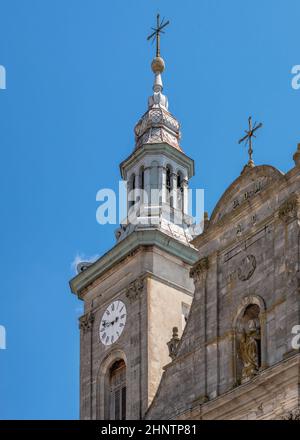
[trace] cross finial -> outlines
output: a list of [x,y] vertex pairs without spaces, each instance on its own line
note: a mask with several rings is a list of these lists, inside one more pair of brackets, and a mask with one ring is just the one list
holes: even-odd
[[152,39],[153,41],[156,40],[156,57],[160,57],[160,34],[165,32],[161,29],[164,29],[169,23],[169,21],[166,22],[165,23],[163,18],[161,22],[160,21],[160,16],[161,15],[157,14],[157,21],[156,28],[151,28],[154,32],[146,38],[148,40]]
[[249,156],[248,166],[250,167],[254,167],[254,162],[252,157],[253,153],[252,142],[252,137],[256,137],[253,133],[260,128],[261,128],[263,124],[261,123],[257,124],[256,121],[253,127],[252,124],[252,119],[251,115],[248,119],[248,130],[245,130],[246,135],[239,140],[239,144],[245,141],[245,145],[249,144],[248,152]]

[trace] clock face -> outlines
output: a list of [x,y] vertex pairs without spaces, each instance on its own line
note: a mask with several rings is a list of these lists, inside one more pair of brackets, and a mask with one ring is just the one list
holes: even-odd
[[99,330],[100,340],[103,344],[108,346],[116,342],[121,335],[124,329],[126,321],[126,307],[124,303],[120,300],[116,300],[109,305],[105,311],[102,317],[100,324]]

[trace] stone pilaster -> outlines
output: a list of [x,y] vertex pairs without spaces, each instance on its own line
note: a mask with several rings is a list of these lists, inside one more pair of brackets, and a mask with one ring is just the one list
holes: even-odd
[[300,214],[299,209],[299,199],[294,193],[280,206],[278,215],[284,227],[284,236],[285,274],[285,285],[284,287],[286,299],[286,315],[285,319],[286,327],[286,352],[284,356],[295,353],[291,346],[291,342],[293,337],[292,330],[293,326],[300,324],[300,301],[299,297],[300,287],[300,263],[299,259],[300,255],[300,237],[299,218]]
[[206,334],[206,294],[207,288],[206,283],[209,266],[209,259],[206,257],[199,260],[193,267],[190,272],[190,276],[193,278],[195,286],[193,309],[193,313],[197,315],[197,319],[194,319],[194,338],[197,342],[197,346],[198,348],[196,356],[200,359],[196,364],[195,369],[195,376],[198,382],[196,399],[200,401],[205,401],[207,398],[207,365],[206,342],[207,339]]
[[92,345],[93,339],[93,325],[95,317],[93,312],[88,312],[79,319],[80,337],[80,342],[81,350],[80,355],[81,359],[80,366],[80,419],[93,419],[93,349]]

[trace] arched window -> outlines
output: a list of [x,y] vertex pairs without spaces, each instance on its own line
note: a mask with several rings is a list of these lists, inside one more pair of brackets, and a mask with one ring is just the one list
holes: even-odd
[[110,420],[126,420],[126,366],[124,360],[120,359],[113,364],[110,369],[109,374],[109,404]]
[[172,192],[171,191],[171,170],[169,166],[167,166],[166,171],[166,188],[168,193]]
[[159,165],[157,161],[153,161],[151,164],[150,177],[150,196],[151,204],[153,205],[157,205],[159,201],[159,180],[158,182],[159,176]]
[[135,203],[135,193],[136,181],[135,174],[132,174],[128,183],[128,211]]
[[178,201],[177,206],[179,210],[182,210],[183,208],[183,177],[181,172],[179,171],[178,170],[177,177],[177,199]]
[[145,197],[144,191],[145,187],[144,178],[144,166],[142,166],[139,171],[138,188],[136,197],[136,201],[141,203],[146,201],[147,200]]
[[143,190],[144,190],[144,168],[143,165],[140,169],[139,176],[139,188]]

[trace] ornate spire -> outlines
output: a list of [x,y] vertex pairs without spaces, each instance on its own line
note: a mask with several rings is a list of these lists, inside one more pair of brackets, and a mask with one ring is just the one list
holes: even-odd
[[142,117],[135,127],[135,133],[136,149],[146,144],[166,143],[181,151],[179,144],[180,136],[180,124],[168,110],[168,99],[162,92],[163,88],[163,84],[161,75],[165,69],[165,63],[163,59],[160,55],[160,34],[165,32],[161,30],[169,24],[168,20],[165,24],[163,19],[160,23],[160,18],[158,13],[157,18],[157,27],[151,29],[154,31],[147,39],[156,39],[156,56],[151,63],[151,67],[154,74],[153,95],[148,98],[148,110]]
[[167,97],[162,94],[163,86],[161,75],[165,68],[165,63],[162,57],[155,57],[152,62],[151,67],[154,74],[155,75],[153,89],[153,95],[149,97],[148,102],[148,109],[155,107],[161,106],[168,110],[168,101]]
[[160,16],[161,15],[157,14],[157,24],[156,28],[151,28],[154,32],[150,34],[147,38],[147,40],[156,40],[156,56],[153,60],[151,64],[152,71],[155,75],[154,83],[153,88],[154,94],[148,100],[148,107],[151,108],[154,106],[158,106],[160,105],[167,109],[168,109],[168,102],[166,97],[162,93],[163,85],[161,75],[165,68],[165,63],[163,59],[160,55],[160,34],[165,32],[163,30],[169,23],[170,21],[164,22],[164,18],[160,23]]

